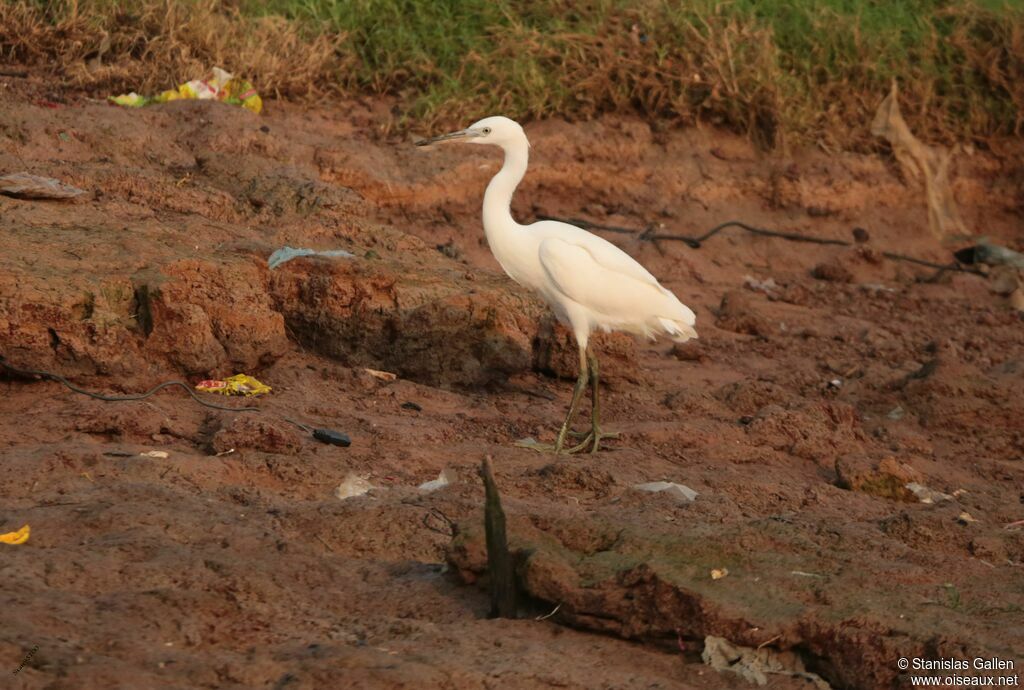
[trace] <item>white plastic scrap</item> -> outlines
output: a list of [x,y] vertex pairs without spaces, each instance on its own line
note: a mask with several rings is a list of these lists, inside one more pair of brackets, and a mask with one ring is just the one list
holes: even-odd
[[950,495],[937,491],[916,482],[912,482],[905,485],[905,488],[909,490],[916,495],[921,503],[931,504],[954,499]]
[[687,486],[675,483],[661,481],[657,482],[650,482],[636,485],[632,488],[653,493],[665,492],[681,503],[689,503],[694,501],[699,494]]
[[800,678],[807,680],[818,690],[830,690],[830,686],[825,680],[813,673],[807,671],[800,656],[791,651],[781,651],[763,646],[756,649],[733,644],[724,638],[707,635],[701,660],[719,672],[729,671],[758,686],[767,685],[769,674],[774,674]]
[[453,470],[449,468],[445,468],[440,473],[437,479],[426,482],[420,485],[418,489],[425,492],[432,492],[444,487],[454,482],[458,478]]
[[152,450],[152,451],[143,452],[139,454],[141,458],[142,457],[164,459],[169,457],[169,453],[165,451]]
[[320,251],[302,248],[293,248],[288,245],[272,253],[268,259],[268,266],[271,270],[293,259],[308,256],[320,256],[328,258],[340,257],[341,258],[354,258],[353,254],[344,250],[330,250]]
[[370,483],[366,477],[362,477],[354,474],[349,474],[341,484],[335,489],[335,495],[342,500],[366,494],[375,487]]

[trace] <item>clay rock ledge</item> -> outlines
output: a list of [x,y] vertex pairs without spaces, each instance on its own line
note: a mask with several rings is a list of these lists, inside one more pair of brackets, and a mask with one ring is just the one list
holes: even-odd
[[55,281],[45,270],[23,271],[0,280],[0,351],[16,366],[54,371],[73,376],[116,375],[124,386],[150,385],[156,378],[170,375],[216,375],[255,370],[276,360],[288,349],[283,317],[274,311],[259,267],[248,257],[226,257],[218,261],[184,259],[170,262],[158,270],[146,270],[131,274],[70,273]]
[[[644,529],[616,515],[610,502],[593,517],[536,515],[536,506],[525,507],[508,500],[509,533],[520,589],[547,611],[561,604],[553,620],[570,626],[675,647],[681,639],[689,651],[698,650],[708,635],[722,637],[733,643],[756,648],[766,643],[778,650],[796,652],[809,669],[837,688],[872,690],[904,687],[896,659],[940,656],[966,658],[995,654],[1012,659],[1014,652],[1000,630],[1016,615],[1010,608],[993,615],[995,620],[980,622],[962,609],[935,596],[943,590],[940,557],[911,564],[860,526],[836,524],[828,538],[862,543],[864,559],[876,560],[868,567],[829,555],[818,529],[797,522],[774,522],[767,535],[758,521],[742,524],[695,525],[689,528]],[[462,521],[447,556],[454,572],[465,582],[486,586],[487,570],[485,540],[482,523]],[[864,576],[864,572],[899,572],[898,583]],[[927,520],[948,521],[953,515],[928,513]],[[727,569],[727,577],[711,578],[711,569]],[[976,600],[983,596],[980,590],[962,594]]]
[[468,280],[462,268],[414,260],[358,258],[338,261],[306,260],[291,262],[272,272],[270,288],[278,309],[284,315],[290,334],[306,347],[352,366],[365,366],[392,371],[404,377],[430,385],[485,385],[530,368],[532,361],[532,342],[542,310],[540,303],[498,276],[479,272]]
[[[191,258],[183,247],[134,257],[135,267],[113,261],[83,261],[73,270],[48,262],[51,256],[32,264],[13,264],[10,272],[0,276],[0,351],[14,366],[58,372],[71,377],[115,376],[124,390],[146,387],[166,378],[223,376],[241,372],[256,373],[277,361],[295,343],[346,364],[387,370],[424,384],[438,386],[483,386],[531,369],[575,377],[576,349],[567,330],[552,327],[550,311],[534,296],[497,273],[467,269],[398,231],[385,229],[373,235],[358,235],[373,251],[347,240],[339,243],[357,255],[350,259],[300,258],[270,270],[265,262],[273,247],[264,240],[238,239],[209,257]],[[626,335],[603,348],[616,374],[635,370],[635,343]]]

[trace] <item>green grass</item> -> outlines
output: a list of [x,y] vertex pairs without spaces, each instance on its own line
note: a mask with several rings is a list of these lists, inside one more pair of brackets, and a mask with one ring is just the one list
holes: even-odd
[[[211,19],[240,25],[240,35],[267,30],[267,17],[284,17],[299,42],[316,43],[315,60],[299,66],[303,80],[287,72],[286,60],[301,62],[301,51],[293,41],[286,56],[280,58],[281,27],[275,40],[250,40],[249,53],[233,55],[208,35],[185,54],[219,60],[285,96],[304,95],[302,88],[397,96],[399,126],[450,126],[496,112],[523,119],[555,116],[585,118],[609,111],[629,111],[681,123],[708,121],[746,132],[767,147],[788,141],[813,142],[830,148],[870,145],[869,125],[875,108],[894,80],[899,81],[904,113],[913,130],[927,140],[985,142],[988,138],[1020,134],[1024,125],[1024,2],[1004,0],[745,0],[719,1],[615,0],[239,0],[237,12],[209,0],[102,0],[58,3],[24,0],[6,6],[31,4],[56,29],[74,11],[78,21],[105,32],[135,31],[135,39],[119,45],[128,57],[140,58],[138,36],[174,30],[167,6],[202,7]],[[174,66],[173,52],[158,64],[160,78]],[[176,40],[189,44],[194,30],[177,32]],[[0,49],[17,54],[5,41],[0,27]]]
[[[403,96],[408,118],[450,121],[499,112],[526,118],[553,115],[588,117],[605,110],[638,109],[647,114],[690,122],[703,117],[756,135],[767,144],[777,143],[779,134],[841,145],[865,139],[873,110],[893,79],[901,82],[911,120],[925,136],[945,139],[978,138],[1019,133],[1024,99],[1018,79],[1022,77],[1022,4],[989,0],[973,3],[938,0],[693,0],[689,2],[600,0],[578,3],[555,0],[435,0],[355,0],[349,3],[326,0],[247,0],[246,13],[278,13],[302,22],[309,30],[341,32],[358,61],[345,86]],[[629,33],[634,25],[643,40],[637,44]]]

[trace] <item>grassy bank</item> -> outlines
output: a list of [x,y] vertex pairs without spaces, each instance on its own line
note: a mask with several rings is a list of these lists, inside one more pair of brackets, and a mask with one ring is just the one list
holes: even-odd
[[872,112],[894,78],[900,82],[905,114],[913,129],[928,140],[978,140],[1021,133],[1024,122],[1024,3],[1005,1],[954,2],[947,0],[754,0],[670,2],[666,0],[519,0],[268,0],[240,0],[229,8],[205,0],[51,3],[20,1],[0,5],[0,48],[17,60],[59,64],[63,76],[73,82],[108,89],[156,90],[217,64],[247,75],[264,91],[294,98],[334,91],[395,95],[401,112],[397,124],[451,125],[496,112],[522,118],[549,116],[588,117],[607,111],[634,111],[671,121],[717,123],[746,132],[768,146],[787,140],[850,148],[866,144]]

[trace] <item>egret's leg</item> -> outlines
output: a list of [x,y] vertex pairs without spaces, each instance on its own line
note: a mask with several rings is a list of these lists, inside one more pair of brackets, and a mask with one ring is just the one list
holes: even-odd
[[591,449],[591,453],[598,452],[601,435],[599,424],[600,410],[599,377],[598,359],[591,353],[588,348],[587,353],[590,375],[590,382],[592,393],[592,423],[593,445]]
[[[588,382],[589,375],[588,366],[588,350],[585,348],[580,348],[580,370],[577,381],[574,387],[573,394],[568,413],[564,422],[559,431],[554,449],[555,454],[562,452],[566,438],[568,435],[573,421],[577,413],[579,404]],[[572,448],[571,453],[579,448]]]
[[589,372],[589,379],[592,395],[592,412],[591,419],[592,425],[590,431],[585,434],[579,434],[578,438],[583,438],[582,446],[593,443],[590,452],[595,454],[599,449],[601,440],[605,438],[618,438],[618,432],[605,433],[600,430],[600,404],[599,381],[599,367],[597,358],[590,352],[588,347],[586,354]]
[[580,371],[574,388],[571,402],[568,413],[559,431],[555,445],[540,443],[532,439],[523,439],[515,443],[518,446],[542,452],[551,452],[572,454],[580,451],[590,444],[591,433],[583,434],[585,440],[574,446],[566,447],[567,437],[577,435],[570,428],[577,414],[580,402],[589,380],[589,373],[586,352],[585,348],[580,348]]

